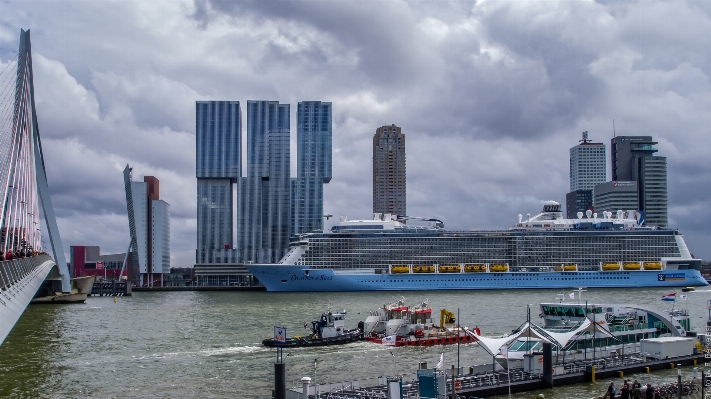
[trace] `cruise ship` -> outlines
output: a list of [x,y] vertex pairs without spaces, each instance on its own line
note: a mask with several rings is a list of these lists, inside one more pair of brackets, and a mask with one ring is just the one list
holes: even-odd
[[[440,220],[402,217],[388,214],[375,214],[372,220],[348,220],[344,217],[329,230],[303,234],[290,243],[289,252],[276,264],[246,264],[246,268],[270,291],[364,291],[387,290],[459,290],[600,287],[608,288],[641,287],[679,287],[708,285],[699,272],[701,260],[692,258],[680,231],[642,226],[640,213],[635,211],[604,212],[600,215],[590,211],[578,213],[576,219],[564,219],[559,202],[546,201],[540,214],[525,219],[518,214],[518,222],[507,230],[487,231],[447,231]],[[426,226],[415,226],[411,219],[423,220]]]

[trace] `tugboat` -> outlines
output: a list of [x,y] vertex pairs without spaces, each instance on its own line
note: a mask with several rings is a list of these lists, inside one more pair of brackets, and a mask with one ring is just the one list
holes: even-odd
[[427,346],[475,342],[476,338],[466,333],[464,328],[455,325],[456,321],[453,313],[441,308],[439,326],[435,326],[432,320],[432,310],[426,301],[414,307],[405,306],[404,298],[396,303],[384,305],[379,311],[373,312],[366,320],[364,324],[364,334],[366,340],[374,343],[399,347],[404,346]]
[[344,321],[346,313],[346,311],[334,313],[330,311],[322,314],[319,320],[311,322],[311,327],[312,333],[307,336],[295,336],[291,338],[287,338],[285,343],[281,343],[275,342],[273,338],[263,339],[262,344],[269,347],[274,347],[278,346],[287,347],[305,347],[316,346],[339,345],[358,341],[363,339],[363,327],[361,321],[358,328],[350,330],[346,330],[344,326]]

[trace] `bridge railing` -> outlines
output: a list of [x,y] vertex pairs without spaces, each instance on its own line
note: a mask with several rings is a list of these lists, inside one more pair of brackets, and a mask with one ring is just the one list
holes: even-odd
[[37,266],[43,262],[36,262],[43,258],[52,259],[48,256],[50,255],[43,254],[25,258],[19,258],[0,262],[0,289],[4,291],[8,290],[13,285],[32,273]]

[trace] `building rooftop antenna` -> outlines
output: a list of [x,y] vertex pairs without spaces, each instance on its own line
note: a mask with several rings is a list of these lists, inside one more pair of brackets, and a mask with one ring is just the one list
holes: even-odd
[[613,138],[617,137],[616,136],[615,126],[615,122],[613,118]]
[[583,133],[582,131],[582,140],[578,140],[582,143],[585,144],[592,141],[593,140],[588,139],[588,131],[584,131]]

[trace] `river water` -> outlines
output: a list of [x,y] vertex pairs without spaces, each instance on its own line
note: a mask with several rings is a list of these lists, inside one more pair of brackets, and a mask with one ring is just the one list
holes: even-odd
[[[274,349],[262,347],[261,340],[272,335],[274,325],[284,325],[289,336],[306,334],[302,323],[317,319],[327,309],[348,311],[346,327],[353,328],[373,310],[404,297],[409,306],[427,299],[438,317],[440,307],[458,313],[463,326],[479,327],[484,335],[508,333],[526,320],[527,304],[532,304],[531,318],[538,321],[538,303],[554,301],[558,290],[497,290],[490,291],[375,292],[311,293],[225,292],[138,292],[123,298],[91,297],[82,305],[31,305],[0,348],[0,397],[60,398],[71,397],[112,398],[134,397],[151,398],[197,397],[204,398],[269,398],[273,384]],[[457,364],[457,346],[391,348],[364,342],[342,346],[285,350],[288,386],[297,386],[301,377],[309,376],[321,383],[360,379],[361,386],[374,385],[377,376],[415,373],[419,361],[426,361],[431,368],[443,352],[446,368]],[[582,294],[589,302],[642,304],[668,309],[672,305],[659,299],[670,291],[661,289],[593,289]],[[711,289],[703,288],[690,293],[688,301],[677,301],[675,306],[690,309],[694,331],[702,331],[707,317],[706,301],[711,298]],[[545,391],[546,398],[586,398],[602,393],[609,380],[594,384],[582,384]],[[462,367],[491,362],[491,358],[476,345],[461,345],[458,362]],[[674,371],[639,376],[640,381],[653,383],[674,378]],[[534,398],[534,393],[513,395],[517,398]]]

